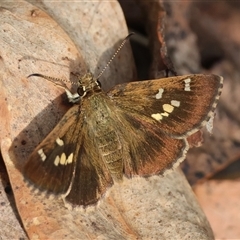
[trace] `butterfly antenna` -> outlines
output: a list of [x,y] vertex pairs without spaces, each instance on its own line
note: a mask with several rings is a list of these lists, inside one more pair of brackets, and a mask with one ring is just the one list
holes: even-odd
[[[69,83],[73,84],[77,84],[71,81],[58,78],[52,77],[37,73],[33,73],[35,74],[30,74],[27,78],[35,76],[36,77],[41,77],[47,80],[60,87],[66,89],[68,89],[65,83],[71,82]],[[62,84],[62,85],[57,83],[57,82],[61,82]]]
[[129,34],[122,42],[116,51],[111,58],[107,63],[106,65],[102,70],[97,77],[98,80],[109,66],[113,60],[117,55],[128,40],[134,33],[135,32],[133,32]]

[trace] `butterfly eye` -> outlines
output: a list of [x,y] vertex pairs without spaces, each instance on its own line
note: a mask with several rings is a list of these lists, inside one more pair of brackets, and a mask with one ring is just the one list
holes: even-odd
[[85,90],[85,86],[79,86],[77,90],[77,94],[78,93],[80,97],[82,97],[86,94]]

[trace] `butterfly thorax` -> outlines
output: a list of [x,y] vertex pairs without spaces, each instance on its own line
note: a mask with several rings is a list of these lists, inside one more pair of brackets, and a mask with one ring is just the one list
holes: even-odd
[[101,90],[101,88],[99,82],[94,77],[91,73],[86,73],[84,76],[79,78],[78,85],[77,93],[79,94],[80,98],[82,98],[86,96],[88,94],[93,94],[95,92],[100,92]]
[[[87,97],[87,101],[84,101],[83,106],[85,110],[85,123],[89,126],[86,128],[88,130],[87,135],[91,138],[94,143],[94,147],[96,152],[100,153],[99,156],[104,162],[112,177],[116,181],[122,180],[123,170],[123,151],[122,144],[117,131],[116,121],[116,117],[114,113],[113,104],[106,94],[103,92],[94,92],[96,93]],[[97,166],[97,162],[93,162],[93,165]]]

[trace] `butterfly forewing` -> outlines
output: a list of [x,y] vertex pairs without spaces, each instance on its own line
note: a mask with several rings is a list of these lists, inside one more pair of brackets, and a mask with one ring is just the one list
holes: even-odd
[[[76,161],[76,157],[78,153],[79,146],[74,144],[74,142],[79,141],[81,142],[81,136],[80,132],[82,128],[81,123],[79,120],[79,106],[76,105],[67,112],[56,127],[54,129],[43,141],[34,151],[30,156],[24,168],[24,174],[27,179],[28,180],[39,188],[53,193],[58,194],[66,192],[70,184],[72,179]],[[76,125],[77,122],[80,125]]]
[[[24,174],[28,181],[32,183],[40,189],[45,190],[49,193],[60,194],[66,194],[66,200],[73,206],[80,205],[85,206],[96,203],[99,199],[113,183],[112,178],[100,154],[98,142],[93,139],[97,137],[95,129],[92,125],[98,121],[94,116],[91,117],[91,105],[92,101],[84,98],[81,103],[72,107],[64,116],[58,124],[52,131],[34,151],[30,156],[24,168]],[[85,112],[80,114],[80,108]]]
[[215,75],[206,75],[198,74],[196,75],[190,75],[166,78],[162,79],[127,83],[118,85],[112,90],[108,94],[116,104],[120,108],[124,111],[139,119],[145,119],[148,123],[157,124],[162,131],[173,137],[185,137],[196,131],[205,123],[210,119],[217,104],[222,88],[222,78]]

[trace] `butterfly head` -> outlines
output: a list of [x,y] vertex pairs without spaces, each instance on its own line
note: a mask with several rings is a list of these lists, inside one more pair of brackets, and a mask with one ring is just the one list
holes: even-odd
[[86,73],[86,74],[79,78],[78,85],[77,93],[78,93],[81,98],[85,96],[89,93],[100,92],[101,90],[101,86],[99,81],[95,78],[94,77],[91,73]]

